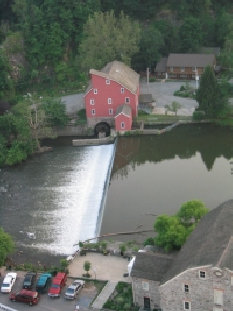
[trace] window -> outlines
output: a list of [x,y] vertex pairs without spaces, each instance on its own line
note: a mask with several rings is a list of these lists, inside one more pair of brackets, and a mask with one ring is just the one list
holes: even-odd
[[93,109],[91,110],[92,116],[95,116],[95,109]]
[[192,67],[192,71],[195,72],[196,72],[196,67]]
[[124,88],[121,88],[121,94],[124,94]]
[[181,72],[185,72],[185,68],[183,67],[181,67],[180,70]]
[[125,97],[125,103],[130,103],[130,98],[129,97]]
[[106,79],[106,84],[110,84],[110,80]]
[[205,271],[199,271],[199,277],[204,279],[205,277],[206,279],[206,275]]
[[111,104],[112,103],[112,99],[110,98],[108,98],[108,104]]
[[184,292],[187,293],[189,292],[189,285],[185,284],[184,287]]
[[94,99],[90,99],[90,105],[94,105],[95,104]]
[[97,94],[97,89],[94,89],[94,94]]
[[188,301],[184,301],[184,310],[191,310],[191,303]]
[[109,109],[109,115],[113,115],[113,109]]
[[173,67],[170,67],[170,72],[173,72]]
[[121,129],[124,129],[125,127],[125,123],[123,122],[121,122]]

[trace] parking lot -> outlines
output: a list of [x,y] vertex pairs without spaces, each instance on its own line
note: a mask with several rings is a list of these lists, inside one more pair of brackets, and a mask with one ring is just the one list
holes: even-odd
[[[68,300],[64,299],[64,294],[68,285],[70,285],[74,279],[68,278],[67,283],[65,288],[63,288],[62,293],[60,298],[51,298],[46,294],[41,294],[40,299],[38,305],[33,306],[33,310],[38,311],[72,311],[75,309],[75,305],[79,303],[80,311],[86,310],[96,295],[96,289],[94,285],[90,283],[81,289],[76,299],[74,300]],[[8,306],[14,309],[20,311],[24,311],[29,309],[29,305],[21,302],[11,302],[9,299],[9,294],[0,293],[0,301],[3,305]],[[17,278],[16,283],[14,284],[12,292],[21,291],[24,277],[24,273],[20,273]],[[0,279],[0,284],[2,284],[3,276]],[[0,306],[0,310],[3,310]]]

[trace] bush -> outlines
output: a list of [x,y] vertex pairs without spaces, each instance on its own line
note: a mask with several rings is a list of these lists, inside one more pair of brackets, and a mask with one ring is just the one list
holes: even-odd
[[200,110],[199,112],[198,110],[193,112],[193,117],[192,115],[193,119],[194,120],[200,120],[205,119],[205,112]]
[[144,242],[144,246],[149,245],[155,245],[154,240],[154,238],[150,237],[151,238],[147,238]]

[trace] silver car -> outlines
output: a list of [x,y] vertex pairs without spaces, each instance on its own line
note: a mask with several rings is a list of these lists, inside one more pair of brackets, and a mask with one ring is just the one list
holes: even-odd
[[78,293],[82,286],[80,285],[82,284],[78,284],[76,285],[70,285],[67,289],[65,293],[65,294],[64,298],[68,300],[74,300],[78,294]]

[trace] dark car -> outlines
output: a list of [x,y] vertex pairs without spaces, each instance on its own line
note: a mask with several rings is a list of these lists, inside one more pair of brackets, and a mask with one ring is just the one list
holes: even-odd
[[23,285],[24,290],[25,289],[32,289],[36,281],[36,273],[31,272],[29,272],[27,273],[26,274],[24,278]]
[[38,292],[30,291],[24,289],[17,293],[14,293],[10,294],[9,299],[12,301],[24,302],[29,304],[30,306],[38,304],[38,303],[40,296]]
[[48,288],[51,284],[52,275],[49,273],[44,273],[43,275],[42,273],[37,281],[36,288],[37,292],[42,293],[43,293],[47,292]]

